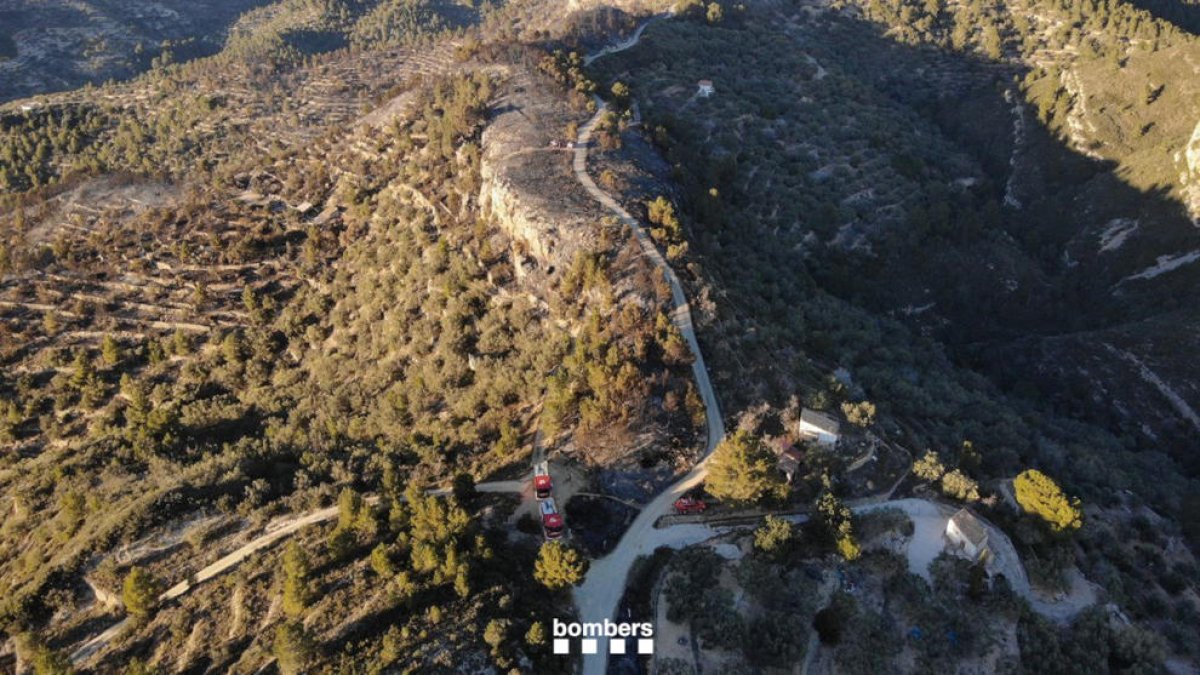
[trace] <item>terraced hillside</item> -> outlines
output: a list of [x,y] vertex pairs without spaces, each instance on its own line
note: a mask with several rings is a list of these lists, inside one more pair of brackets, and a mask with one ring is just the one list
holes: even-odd
[[[233,43],[225,52],[124,82],[11,104],[4,110],[0,330],[3,490],[11,513],[0,536],[5,585],[0,663],[60,663],[69,653],[81,669],[115,673],[134,660],[163,668],[251,671],[275,661],[288,673],[306,663],[439,667],[451,662],[510,665],[524,658],[557,669],[561,661],[519,639],[533,625],[570,612],[568,596],[531,588],[538,532],[517,521],[528,505],[501,493],[473,494],[474,477],[520,486],[535,440],[577,466],[634,467],[640,480],[669,478],[698,447],[697,413],[683,341],[665,317],[666,298],[627,230],[607,223],[585,195],[573,198],[572,245],[552,260],[516,227],[534,205],[519,198],[501,209],[489,198],[503,185],[520,198],[531,171],[561,178],[560,198],[572,190],[570,154],[549,148],[545,128],[586,118],[537,67],[538,47],[490,48],[486,31],[463,39],[435,28],[306,59],[263,60]],[[188,576],[260,534],[330,508],[346,511],[332,523],[316,520],[291,551],[269,550],[243,561],[231,575],[190,589]],[[482,635],[491,622],[512,627],[511,646],[491,647]],[[154,603],[160,585],[179,582],[192,592]],[[421,497],[420,488],[455,482],[454,496]],[[543,202],[543,219],[565,212],[562,202]]]

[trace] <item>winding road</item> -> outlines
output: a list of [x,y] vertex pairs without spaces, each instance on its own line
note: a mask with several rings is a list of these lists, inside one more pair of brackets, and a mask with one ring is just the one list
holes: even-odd
[[[642,509],[614,549],[606,556],[592,562],[584,582],[574,590],[574,598],[581,622],[600,622],[614,618],[634,560],[661,546],[678,548],[699,542],[716,534],[710,527],[692,524],[658,531],[653,525],[659,517],[669,512],[674,501],[702,482],[707,474],[707,462],[713,450],[724,437],[723,419],[696,336],[690,308],[681,283],[640,223],[611,196],[599,188],[587,172],[587,159],[593,132],[600,118],[607,109],[607,104],[597,99],[598,108],[594,116],[580,129],[575,147],[573,167],[576,178],[589,195],[612,213],[618,220],[631,228],[645,254],[663,274],[671,289],[672,307],[670,318],[688,343],[693,356],[693,374],[706,411],[707,443],[701,459],[691,471],[666,489]],[[583,669],[584,675],[602,675],[606,670],[608,650],[607,639],[600,638],[596,654],[584,656]],[[640,26],[629,39],[583,59],[586,65],[601,56],[625,50],[637,44],[652,18]]]
[[[597,98],[597,112],[579,131],[572,164],[575,176],[585,191],[619,220],[630,227],[644,253],[662,273],[671,290],[671,320],[687,342],[693,356],[693,375],[705,408],[707,439],[702,456],[693,469],[645,505],[609,555],[593,561],[583,583],[573,591],[580,621],[591,623],[614,619],[632,567],[637,558],[664,546],[677,549],[700,543],[734,527],[683,524],[656,530],[655,522],[670,511],[674,502],[705,479],[711,454],[725,436],[724,423],[695,332],[690,307],[680,281],[641,224],[610,195],[599,188],[587,172],[588,153],[593,132],[608,105]],[[161,593],[159,601],[169,601],[184,596],[196,585],[232,569],[256,553],[309,526],[338,518],[337,505],[300,515],[296,515],[270,522],[263,533]],[[128,626],[126,618],[78,646],[69,657],[76,666],[99,653]],[[897,500],[855,507],[855,512],[864,512],[887,506],[899,507],[915,518],[934,516],[927,512],[934,505],[918,500]],[[1022,566],[1005,535],[991,527],[994,542],[1002,539],[1004,563],[1015,564],[1016,589],[1021,595],[1030,595]],[[649,23],[667,15],[660,15],[643,22],[629,38],[584,58],[585,65],[601,57],[636,46]],[[604,675],[609,651],[606,638],[599,638],[597,654],[583,656],[583,675]],[[527,480],[478,483],[476,490],[487,493],[524,492],[529,486]],[[544,459],[539,430],[534,443],[533,463]],[[430,490],[431,495],[449,495],[449,487]],[[807,516],[790,516],[792,522],[802,522]],[[373,504],[378,498],[368,496],[367,500]]]

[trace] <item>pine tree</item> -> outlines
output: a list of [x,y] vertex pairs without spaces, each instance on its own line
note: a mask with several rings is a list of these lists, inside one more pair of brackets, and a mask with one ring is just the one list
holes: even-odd
[[291,541],[285,550],[282,561],[284,577],[283,586],[283,607],[285,612],[289,617],[296,618],[302,616],[311,600],[311,590],[308,583],[308,577],[310,573],[310,564],[306,553],[296,542]]
[[311,660],[315,650],[314,642],[300,622],[290,621],[282,624],[277,628],[272,651],[277,660],[280,671],[286,675],[304,672]]
[[560,590],[580,583],[583,579],[589,564],[576,549],[568,547],[559,542],[547,542],[542,545],[535,566],[534,574],[535,579],[551,590]]
[[106,366],[111,367],[115,366],[121,361],[121,349],[119,343],[110,335],[105,335],[102,341],[101,348],[101,352],[103,361]]
[[773,498],[783,498],[787,492],[787,486],[779,472],[775,470],[775,459],[773,453],[756,438],[744,430],[740,430],[725,438],[713,453],[707,481],[707,491],[715,497],[736,504],[750,504]]
[[151,573],[139,566],[134,566],[127,575],[124,581],[122,598],[128,612],[136,618],[147,618],[157,606],[159,594],[161,593],[160,583]]

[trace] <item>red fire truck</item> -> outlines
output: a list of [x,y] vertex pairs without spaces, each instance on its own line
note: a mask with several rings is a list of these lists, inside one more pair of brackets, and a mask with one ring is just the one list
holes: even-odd
[[544,535],[547,540],[555,540],[560,539],[563,535],[565,527],[563,517],[558,511],[555,503],[553,497],[548,497],[540,502]]
[[535,466],[534,483],[535,493],[537,500],[543,500],[551,497],[552,487],[552,481],[548,469],[548,463],[544,461],[539,463]]

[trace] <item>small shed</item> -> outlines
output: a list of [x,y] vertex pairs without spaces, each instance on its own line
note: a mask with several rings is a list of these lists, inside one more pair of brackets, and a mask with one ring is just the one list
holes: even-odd
[[698,85],[697,96],[705,98],[712,96],[715,92],[714,86],[712,81],[707,79],[698,80]]
[[831,448],[836,447],[840,439],[840,422],[830,415],[822,412],[805,408],[802,412],[797,431],[799,438],[814,441],[819,445]]
[[799,472],[804,460],[804,452],[788,442],[782,446],[782,451],[779,456],[777,462],[777,469],[784,474],[788,483],[792,483]]
[[950,547],[960,551],[972,560],[977,560],[986,554],[988,547],[988,534],[986,529],[976,517],[964,508],[956,513],[948,520],[945,533]]

